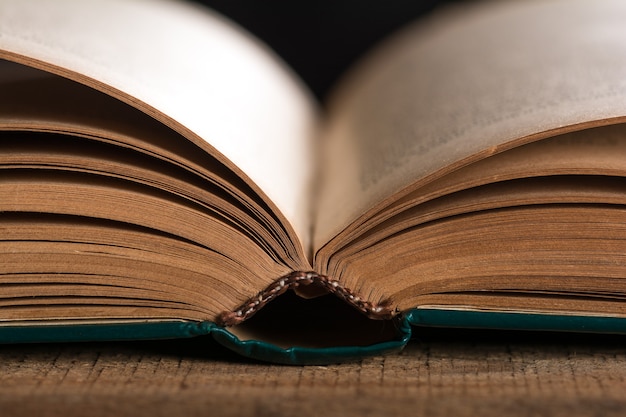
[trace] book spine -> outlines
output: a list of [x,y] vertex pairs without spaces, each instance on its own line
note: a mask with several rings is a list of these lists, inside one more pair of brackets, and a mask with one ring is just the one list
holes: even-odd
[[396,326],[396,337],[392,340],[365,346],[344,346],[316,348],[297,347],[281,348],[259,340],[240,340],[226,328],[220,327],[215,327],[212,332],[213,338],[219,343],[229,349],[245,357],[275,363],[293,365],[326,365],[336,363],[355,361],[368,357],[398,352],[402,350],[411,338],[412,330],[407,320],[398,320]]

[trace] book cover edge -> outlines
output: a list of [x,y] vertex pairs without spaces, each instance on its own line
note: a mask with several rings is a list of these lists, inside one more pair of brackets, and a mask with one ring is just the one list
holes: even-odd
[[550,331],[569,332],[619,334],[626,334],[626,317],[594,316],[516,312],[472,311],[464,310],[415,308],[405,314],[405,319],[409,325],[416,327],[428,327],[507,330]]
[[188,338],[210,334],[212,330],[216,325],[211,322],[164,321],[162,322],[116,323],[94,323],[84,324],[80,323],[15,325],[6,325],[0,326],[0,343],[5,344],[31,343],[82,342],[113,341],[153,340]]

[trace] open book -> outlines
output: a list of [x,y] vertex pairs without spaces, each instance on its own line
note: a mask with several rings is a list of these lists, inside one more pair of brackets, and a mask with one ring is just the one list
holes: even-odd
[[113,339],[186,336],[208,333],[248,355],[293,362],[322,362],[399,348],[410,335],[410,324],[611,331],[626,330],[626,81],[626,3],[619,0],[596,2],[581,0],[493,2],[446,12],[405,29],[358,62],[321,111],[295,76],[264,46],[227,21],[205,9],[179,2],[111,0],[0,0],[0,338],[6,341]]

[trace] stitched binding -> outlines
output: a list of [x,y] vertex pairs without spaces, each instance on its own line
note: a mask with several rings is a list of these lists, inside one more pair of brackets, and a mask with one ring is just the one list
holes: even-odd
[[233,326],[239,324],[253,316],[257,312],[274,299],[288,290],[304,285],[316,284],[342,299],[371,319],[384,320],[393,318],[398,312],[390,306],[390,302],[386,300],[378,304],[368,301],[357,295],[337,281],[313,272],[296,271],[291,273],[276,280],[265,289],[247,301],[234,311],[226,311],[220,314],[217,320],[217,324],[223,326]]

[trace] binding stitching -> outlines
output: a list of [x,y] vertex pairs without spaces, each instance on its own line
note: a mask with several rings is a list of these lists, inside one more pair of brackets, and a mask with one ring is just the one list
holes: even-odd
[[390,300],[385,300],[378,304],[368,301],[357,295],[337,281],[311,271],[295,271],[276,280],[265,289],[233,311],[226,311],[220,314],[217,319],[217,324],[226,327],[237,325],[248,319],[267,304],[286,291],[304,285],[316,284],[342,299],[371,319],[384,320],[392,319],[398,312],[390,306]]

